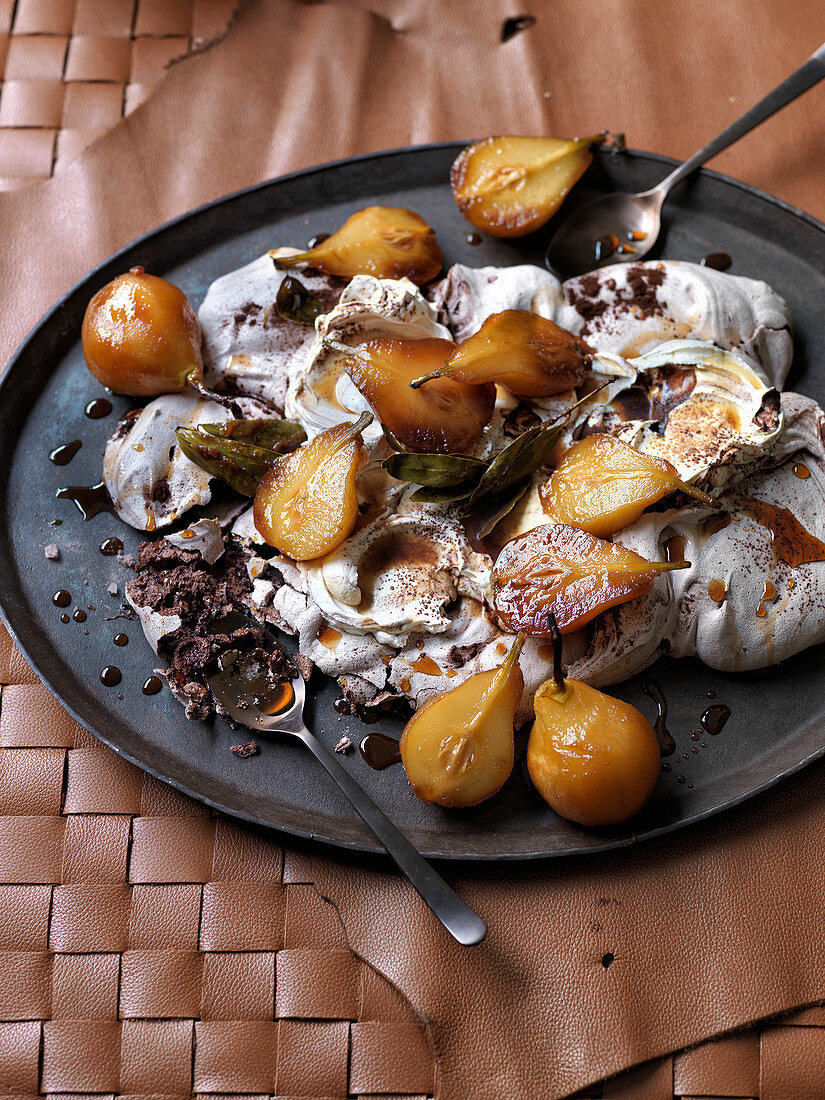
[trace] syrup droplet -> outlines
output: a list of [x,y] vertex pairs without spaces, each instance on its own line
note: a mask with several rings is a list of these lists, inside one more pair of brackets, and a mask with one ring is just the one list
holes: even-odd
[[612,255],[616,252],[619,244],[618,238],[612,234],[607,234],[596,241],[594,245],[594,259],[597,264]]
[[195,537],[195,532],[190,527],[180,532],[180,538],[187,539]]
[[53,594],[52,600],[53,604],[59,607],[67,607],[71,602],[71,594],[65,590],[59,590]]
[[650,680],[642,686],[642,691],[657,704],[658,711],[654,726],[660,750],[660,755],[665,756],[672,755],[676,749],[676,744],[666,725],[666,720],[668,711],[667,704],[660,686],[656,681]]
[[392,738],[380,733],[370,733],[361,740],[359,748],[362,757],[369,766],[376,770],[381,770],[401,760],[399,742]]
[[101,512],[108,511],[113,511],[113,505],[104,483],[101,482],[91,487],[81,486],[69,486],[57,490],[56,495],[57,499],[67,499],[73,501],[85,520],[89,520]]
[[101,683],[108,687],[113,687],[120,683],[122,676],[120,669],[112,665],[104,667],[100,674],[100,679]]
[[707,589],[710,599],[717,603],[722,603],[726,597],[726,589],[724,581],[720,578],[712,578],[707,585]]
[[628,240],[633,241],[641,241],[646,239],[647,233],[643,231],[639,230],[630,230],[626,235]]
[[665,553],[666,561],[685,561],[685,541],[684,537],[676,535],[669,538],[664,542],[663,546]]
[[476,246],[480,244],[482,239],[480,235],[474,232],[470,233],[466,236],[467,243],[473,246]]
[[671,764],[667,762],[666,762],[662,764],[662,770],[665,772],[670,772],[671,770]]
[[321,233],[310,238],[307,243],[307,249],[310,250],[316,247],[330,238],[330,234],[325,233]]
[[680,784],[684,784],[686,781],[686,779],[684,775],[677,775],[677,780]]
[[60,615],[60,619],[62,623],[66,624],[70,622],[70,617],[68,614],[64,613]]
[[318,630],[316,637],[320,644],[326,648],[334,652],[342,637],[342,633],[327,624]]
[[110,537],[103,541],[99,547],[100,553],[106,556],[114,556],[120,552],[123,548],[123,544],[121,539],[117,537]]
[[776,595],[776,590],[774,585],[768,578],[765,582],[764,592],[762,598],[764,600],[771,601],[775,599]]
[[333,708],[338,714],[347,715],[351,713],[351,706],[346,698],[342,696],[343,697],[336,698],[333,703]]
[[806,479],[810,477],[810,469],[804,462],[795,462],[792,469],[795,476],[800,479]]
[[80,623],[86,621],[87,615],[85,611],[79,608],[78,608],[73,611],[72,617],[76,622]]
[[159,693],[162,688],[162,681],[156,676],[152,676],[147,678],[142,687],[142,693],[145,695],[154,695]]
[[115,645],[122,647],[128,644],[129,638],[125,633],[118,633],[113,637],[113,641]]
[[112,410],[112,404],[107,398],[99,398],[91,401],[84,407],[84,412],[87,417],[93,419],[98,419],[107,416]]
[[722,252],[714,252],[703,257],[700,264],[715,270],[724,271],[731,266],[732,260],[729,254]]
[[439,667],[429,656],[422,654],[412,665],[414,670],[426,675],[440,676],[442,673]]
[[711,735],[718,735],[731,715],[731,710],[726,704],[715,704],[707,708],[701,718],[702,725],[706,732]]
[[62,445],[50,451],[49,456],[52,463],[58,466],[65,466],[70,462],[82,445],[82,440],[75,440],[64,445]]
[[400,682],[399,686],[402,692],[406,692],[410,690],[410,682],[409,678],[404,677]]
[[771,547],[775,557],[786,564],[795,567],[804,563],[825,560],[825,544],[805,529],[788,509],[777,507],[766,502],[750,498],[742,509],[761,525],[769,529],[771,533]]

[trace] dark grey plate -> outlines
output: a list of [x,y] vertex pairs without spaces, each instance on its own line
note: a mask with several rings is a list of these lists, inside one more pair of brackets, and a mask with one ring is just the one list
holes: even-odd
[[[44,317],[17,352],[0,385],[0,467],[4,472],[0,509],[0,605],[5,622],[44,683],[81,723],[130,760],[221,810],[294,834],[364,851],[381,851],[348,804],[299,745],[263,741],[260,756],[241,761],[227,749],[241,738],[220,720],[213,725],[189,722],[166,690],[154,697],[142,696],[141,685],[156,662],[136,623],[104,621],[121,603],[106,592],[113,578],[123,587],[129,571],[97,550],[104,537],[117,534],[134,553],[141,537],[105,513],[85,523],[70,502],[54,500],[56,489],[67,484],[90,485],[100,479],[103,446],[129,399],[115,397],[113,415],[93,422],[82,414],[85,403],[102,392],[83,366],[78,334],[89,296],[110,279],[137,263],[179,284],[197,305],[211,280],[276,245],[301,244],[316,233],[333,231],[354,209],[373,203],[410,206],[434,225],[448,262],[493,263],[541,262],[546,234],[514,242],[487,240],[474,248],[447,187],[448,167],[461,146],[449,144],[396,151],[333,164],[266,183],[201,208],[139,240],[92,272]],[[411,793],[400,766],[378,773],[352,753],[342,761],[421,851],[438,858],[521,859],[601,850],[677,829],[752,796],[825,752],[822,650],[812,649],[780,667],[738,676],[717,674],[694,661],[661,661],[653,672],[666,693],[679,749],[646,809],[625,828],[587,833],[555,816],[529,787],[518,766],[501,793],[473,811],[450,812],[421,804]],[[731,272],[765,279],[788,300],[795,318],[797,350],[791,385],[825,401],[825,332],[820,304],[825,300],[825,227],[781,202],[729,179],[704,171],[676,192],[665,208],[664,235],[655,255],[698,261],[709,252],[727,251],[734,258]],[[600,153],[567,208],[604,189],[640,190],[654,184],[672,165],[666,158],[635,153],[617,157]],[[318,682],[307,718],[329,746],[348,733],[355,741],[368,730],[356,719],[338,717],[331,706],[338,686]],[[732,708],[732,718],[719,736],[690,740],[711,690]],[[60,587],[71,591],[73,604],[87,609],[87,622],[62,624],[51,594]],[[51,448],[79,437],[84,445],[68,467],[56,468],[47,458]],[[652,706],[632,680],[616,692],[650,714]],[[118,688],[103,688],[98,673],[108,663],[120,666],[124,676]],[[119,628],[130,636],[128,647],[116,648],[111,638]],[[46,561],[43,546],[57,542],[61,560]],[[397,735],[400,722],[381,727]]]

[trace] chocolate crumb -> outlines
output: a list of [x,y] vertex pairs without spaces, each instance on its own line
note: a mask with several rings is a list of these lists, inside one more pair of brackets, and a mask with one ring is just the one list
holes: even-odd
[[308,681],[312,674],[314,667],[314,663],[310,658],[300,654],[295,654],[293,659],[304,681]]
[[206,688],[201,684],[193,681],[185,684],[182,689],[186,695],[194,697],[203,697],[206,693]]
[[246,758],[255,755],[259,753],[259,747],[255,741],[249,741],[249,742],[237,744],[230,747],[230,751],[237,756],[241,758]]
[[44,549],[45,557],[49,560],[58,560],[60,557],[60,552],[56,543],[46,545]]
[[353,746],[352,742],[349,737],[343,736],[334,747],[335,753],[345,754],[352,750]]

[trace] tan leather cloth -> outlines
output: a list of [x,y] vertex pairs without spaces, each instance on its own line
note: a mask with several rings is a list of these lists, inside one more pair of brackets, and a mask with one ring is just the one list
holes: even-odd
[[[818,0],[806,0],[780,12],[769,0],[721,4],[707,0],[605,0],[585,5],[569,0],[534,7],[537,24],[502,45],[501,23],[517,12],[504,0],[428,4],[425,0],[377,0],[349,5],[250,0],[221,44],[174,67],[155,96],[54,180],[0,197],[0,359],[3,363],[38,316],[85,271],[132,238],[199,203],[273,175],[351,154],[412,143],[511,132],[567,136],[606,128],[626,131],[630,146],[686,157],[793,69],[825,39],[825,14]],[[354,949],[389,977],[432,1025],[441,1063],[439,1097],[559,1097],[612,1072],[778,1011],[825,998],[825,977],[820,962],[825,896],[822,869],[825,768],[818,766],[751,804],[685,833],[621,854],[499,870],[484,869],[459,881],[459,889],[490,923],[490,939],[472,952],[454,947],[404,881],[341,861],[313,859],[318,888],[338,906]],[[824,84],[724,155],[713,165],[825,218]],[[609,969],[601,964],[606,951],[616,956]]]

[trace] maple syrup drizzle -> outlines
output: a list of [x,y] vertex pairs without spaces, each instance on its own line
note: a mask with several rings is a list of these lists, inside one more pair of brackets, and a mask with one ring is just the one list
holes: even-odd
[[712,578],[707,585],[707,589],[710,599],[717,603],[722,603],[726,597],[726,589],[725,582],[720,578]]
[[676,535],[665,540],[663,547],[665,554],[666,561],[670,562],[675,561],[685,561],[685,540],[683,536]]
[[65,466],[70,462],[82,445],[82,441],[77,439],[58,447],[49,452],[49,458],[52,463],[58,466]]
[[810,469],[804,462],[795,462],[792,468],[793,474],[798,478],[803,480],[810,477]]
[[732,262],[731,256],[724,252],[714,252],[703,257],[701,261],[701,265],[715,270],[724,271],[731,266]]
[[104,483],[102,481],[93,486],[70,486],[58,489],[55,495],[57,499],[67,499],[72,501],[76,506],[85,520],[89,520],[99,513],[113,511],[113,504]]
[[334,652],[343,636],[341,632],[326,624],[318,630],[316,637],[320,644],[326,648]]
[[775,506],[769,503],[750,498],[741,509],[771,532],[771,546],[774,557],[792,567],[806,563],[825,560],[825,544],[807,531],[788,509]]
[[99,549],[100,553],[106,556],[116,556],[123,548],[123,544],[121,539],[117,537],[109,537],[100,544]]
[[676,744],[666,725],[668,706],[660,686],[656,681],[651,680],[642,685],[642,692],[656,703],[658,711],[654,726],[659,746],[661,756],[671,756],[676,750]]
[[706,540],[716,533],[726,528],[731,523],[731,516],[728,514],[721,514],[708,517],[701,522],[700,529],[702,537]]
[[440,667],[427,655],[423,654],[412,664],[412,668],[416,671],[426,675],[439,676],[442,674]]
[[713,704],[705,710],[701,717],[701,724],[706,733],[715,736],[719,734],[730,717],[731,713],[730,707],[724,704]]
[[112,410],[112,404],[107,398],[99,398],[89,402],[84,409],[85,416],[91,419],[98,419],[107,416]]
[[380,733],[371,733],[362,738],[359,746],[360,754],[367,764],[375,770],[381,770],[401,760],[399,742],[392,738]]

